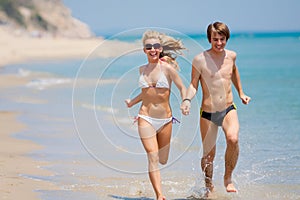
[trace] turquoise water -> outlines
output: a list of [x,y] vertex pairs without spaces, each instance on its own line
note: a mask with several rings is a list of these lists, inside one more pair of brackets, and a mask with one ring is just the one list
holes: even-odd
[[[1,93],[0,110],[23,111],[20,119],[28,125],[28,130],[17,134],[16,137],[30,139],[46,147],[29,155],[36,159],[50,161],[51,165],[45,167],[55,173],[53,177],[32,177],[55,182],[59,187],[60,191],[39,191],[43,199],[133,199],[140,195],[152,199],[153,194],[146,172],[147,167],[145,154],[133,122],[133,117],[137,114],[139,105],[127,110],[123,100],[139,93],[137,83],[139,66],[147,61],[141,50],[130,50],[114,58],[47,62],[15,65],[2,69],[0,73],[10,73],[30,78],[30,83],[20,87],[5,89]],[[238,164],[234,174],[234,180],[239,190],[237,195],[228,195],[223,191],[222,180],[224,169],[224,160],[225,142],[223,132],[219,132],[214,178],[217,188],[218,199],[300,199],[300,97],[298,93],[300,86],[300,33],[289,34],[236,34],[229,40],[227,48],[234,50],[238,53],[237,61],[245,93],[252,97],[252,102],[247,106],[242,105],[235,93],[235,101],[237,105],[240,123],[240,155]],[[172,86],[171,102],[173,113],[182,123],[174,124],[169,164],[162,168],[163,184],[167,196],[173,199],[180,199],[201,191],[203,180],[198,164],[201,156],[201,143],[199,138],[198,115],[201,93],[193,100],[191,116],[183,117],[179,110],[180,98],[176,87]],[[180,75],[186,86],[190,81],[191,59],[198,53],[209,46],[204,36],[188,36],[176,33],[176,37],[182,38],[183,42],[189,49],[178,61],[181,67]],[[139,37],[123,34],[109,37],[134,43]]]

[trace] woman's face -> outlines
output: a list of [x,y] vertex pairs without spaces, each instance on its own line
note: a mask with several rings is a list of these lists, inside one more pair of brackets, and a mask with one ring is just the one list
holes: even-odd
[[159,60],[159,56],[162,51],[163,50],[159,39],[152,39],[154,38],[145,40],[144,47],[144,51],[147,55],[149,62],[157,62]]

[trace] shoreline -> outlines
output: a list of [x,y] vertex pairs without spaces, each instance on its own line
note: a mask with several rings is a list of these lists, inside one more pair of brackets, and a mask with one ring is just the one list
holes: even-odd
[[[22,114],[16,110],[0,110],[0,119],[1,123],[0,130],[0,175],[1,179],[0,184],[1,199],[27,199],[36,200],[41,199],[38,190],[58,190],[58,186],[53,183],[41,179],[27,178],[37,176],[46,177],[51,176],[54,174],[42,167],[51,164],[44,161],[36,160],[27,155],[31,152],[39,150],[44,147],[30,140],[21,139],[14,137],[14,134],[26,130],[26,125],[17,119]],[[104,42],[102,38],[77,39],[59,38],[35,38],[27,36],[19,36],[9,32],[5,28],[0,26],[0,68],[15,64],[38,61],[76,59],[83,59],[88,56],[91,51],[96,48],[99,43]],[[24,85],[30,82],[30,78],[16,75],[16,74],[0,74],[0,88],[7,89]],[[109,56],[110,52],[107,53],[102,56]]]
[[5,111],[0,111],[1,131],[0,139],[2,144],[0,146],[0,163],[1,169],[0,174],[1,178],[0,187],[1,195],[3,199],[28,199],[35,200],[40,199],[37,190],[45,189],[50,190],[55,190],[56,186],[49,182],[43,180],[31,179],[27,178],[21,175],[47,176],[51,176],[52,173],[42,168],[48,164],[41,161],[37,161],[33,159],[26,155],[31,152],[43,148],[35,143],[31,141],[20,139],[13,138],[13,134],[21,131],[26,129],[26,126],[18,121],[17,118],[20,114],[20,113]]
[[[14,134],[26,130],[26,124],[24,124],[17,119],[22,114],[17,110],[1,110],[0,111],[0,119],[1,123],[0,130],[0,138],[1,142],[0,149],[0,178],[1,176],[0,189],[1,195],[3,199],[27,199],[36,200],[41,199],[38,190],[59,190],[58,186],[53,183],[47,181],[28,177],[42,176],[48,177],[54,175],[49,171],[42,168],[50,164],[44,161],[36,160],[27,155],[31,152],[44,148],[33,141],[15,138]],[[106,41],[102,38],[75,39],[58,37],[54,38],[48,37],[42,38],[15,35],[9,32],[2,26],[0,26],[0,68],[18,64],[38,61],[78,59],[84,59],[93,52],[93,56],[104,57],[116,56],[130,48],[139,48],[136,43],[129,43],[118,41]],[[30,82],[33,77],[21,76],[14,74],[2,74],[0,71],[0,89],[8,89],[25,85]],[[99,44],[104,45],[100,50],[96,49]]]

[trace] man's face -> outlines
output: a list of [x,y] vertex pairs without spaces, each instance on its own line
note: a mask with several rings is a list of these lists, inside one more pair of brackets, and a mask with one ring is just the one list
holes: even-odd
[[213,50],[218,52],[222,52],[223,51],[225,47],[227,42],[226,40],[226,36],[216,33],[218,32],[213,32],[211,35],[211,45]]

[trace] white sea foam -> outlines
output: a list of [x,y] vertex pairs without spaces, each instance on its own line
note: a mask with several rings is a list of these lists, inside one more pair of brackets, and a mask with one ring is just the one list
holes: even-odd
[[118,110],[111,107],[102,106],[98,105],[82,104],[82,107],[87,109],[94,110],[103,111],[109,113],[116,113],[114,114],[118,113]]
[[27,87],[36,89],[41,90],[43,90],[50,87],[60,85],[67,84],[71,83],[71,79],[55,78],[43,78],[41,79],[35,79],[26,84]]
[[18,75],[22,77],[28,77],[31,73],[31,71],[20,68],[18,71]]

